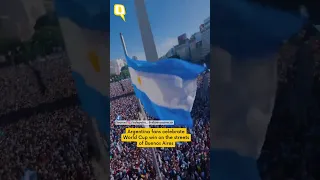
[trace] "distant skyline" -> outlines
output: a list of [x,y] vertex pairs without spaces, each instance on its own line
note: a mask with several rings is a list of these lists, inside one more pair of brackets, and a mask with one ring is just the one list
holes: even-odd
[[[149,0],[145,0],[147,11],[159,57],[163,56],[169,49],[178,44],[177,37],[185,32],[189,38],[194,33],[199,31],[199,27],[206,18],[210,16],[210,0],[199,0],[195,1],[185,0],[163,0],[159,1]],[[110,13],[111,11],[110,20],[111,25],[110,28],[110,45],[111,43],[110,56],[111,60],[122,58],[124,58],[124,55],[119,35],[120,31],[123,34],[127,48],[129,57],[135,56],[139,59],[145,59],[145,56],[140,33],[134,5],[134,1],[122,0],[110,0]],[[114,4],[123,4],[126,8],[126,22],[122,21],[121,18],[113,14],[113,8]]]

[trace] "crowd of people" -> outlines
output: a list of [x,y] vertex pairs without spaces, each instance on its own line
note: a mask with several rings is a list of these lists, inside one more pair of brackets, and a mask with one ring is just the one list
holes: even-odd
[[[89,119],[78,105],[74,105],[53,110],[48,109],[40,113],[36,111],[39,106],[69,97],[76,96],[76,91],[69,67],[65,56],[55,56],[42,61],[33,62],[31,66],[38,70],[46,89],[45,94],[41,93],[37,79],[30,66],[21,64],[20,65],[1,68],[0,79],[0,179],[8,180],[21,178],[25,169],[35,171],[40,179],[95,179],[93,173],[88,146],[87,133],[85,127]],[[319,137],[320,121],[319,107],[320,97],[320,49],[313,51],[313,57],[314,65],[313,69],[314,81],[312,88],[312,100],[307,105],[306,118],[297,122],[290,109],[290,92],[296,90],[295,80],[297,67],[295,53],[301,47],[289,41],[284,48],[278,63],[279,77],[278,94],[272,118],[268,130],[265,143],[258,161],[258,166],[263,180],[275,179],[298,179],[307,180],[320,179],[319,169],[320,155]],[[209,179],[210,145],[210,108],[208,98],[202,98],[207,92],[203,91],[204,75],[208,78],[209,72],[199,77],[197,95],[192,112],[194,127],[188,130],[192,135],[192,143],[177,143],[176,148],[156,148],[157,162],[164,179]],[[120,141],[120,135],[124,132],[125,126],[115,126],[114,121],[119,114],[124,119],[139,119],[139,113],[138,100],[134,95],[130,80],[127,79],[110,84],[111,109],[110,114],[111,125],[110,140],[110,179],[126,179],[135,178],[155,179],[157,174],[150,150],[143,148],[137,148],[135,143],[124,143]],[[30,117],[16,116],[10,119],[11,123],[4,123],[3,118],[14,111],[17,115],[24,108],[34,108],[34,112]],[[307,43],[315,43],[312,47],[317,46],[318,41],[312,40]]]
[[[319,144],[320,136],[318,129],[320,128],[319,98],[320,78],[319,67],[320,63],[320,50],[319,41],[315,40],[315,37],[307,38],[303,41],[304,33],[303,31],[285,44],[281,50],[281,55],[278,61],[278,88],[277,97],[271,121],[268,130],[265,141],[258,163],[261,176],[264,180],[276,179],[297,180],[314,180],[320,178],[319,169],[320,148]],[[312,62],[310,63],[315,65],[310,67],[303,65],[304,71],[313,71],[313,82],[311,91],[308,92],[308,87],[301,87],[299,80],[301,69],[299,62],[299,60]],[[298,51],[304,46],[310,48],[315,48],[311,51],[308,51],[301,57],[297,56]],[[304,85],[308,80],[307,75],[302,79]],[[299,95],[309,100],[299,101]],[[307,92],[311,95],[299,94],[299,92]],[[305,109],[291,109],[294,107],[302,107]],[[313,54],[310,57],[310,52]],[[302,102],[304,104],[298,104]]]
[[42,114],[38,114],[26,119],[20,119],[17,123],[11,124],[1,128],[1,131],[5,133],[0,138],[0,149],[1,153],[0,160],[0,175],[1,179],[16,179],[21,178],[25,169],[31,169],[38,173],[41,179],[72,179],[76,180],[81,179],[92,179],[93,176],[88,153],[87,133],[83,130],[86,123],[85,115],[81,113],[80,107],[72,107]]
[[[44,94],[40,93],[37,81],[35,75],[28,65],[22,64],[15,66],[1,68],[0,79],[0,152],[0,180],[12,180],[21,179],[26,169],[35,172],[39,179],[64,179],[85,180],[94,179],[93,171],[90,159],[90,152],[88,148],[88,135],[85,128],[89,119],[77,104],[67,107],[61,105],[65,104],[63,98],[76,95],[76,90],[74,86],[69,67],[66,62],[66,58],[61,56],[48,57],[46,61],[33,62],[31,66],[40,72],[41,78],[47,89]],[[63,100],[56,106],[62,106],[55,109],[47,109],[39,113],[38,109],[43,108],[44,104],[52,103],[58,100]],[[32,115],[26,118],[20,109],[29,108]],[[10,123],[4,120],[7,115],[13,112],[17,115],[10,119]]]
[[69,97],[73,95],[76,95],[76,91],[69,66],[67,66],[63,57],[57,58],[49,58],[45,61],[34,62],[32,66],[39,71],[40,76],[46,88],[45,94],[41,93],[36,77],[32,70],[27,65],[23,64],[16,66],[12,66],[1,69],[0,82],[0,96],[6,98],[2,98],[0,102],[0,115],[23,108],[36,107],[38,104],[52,102],[58,99],[61,99],[65,97]]
[[[192,111],[192,115],[194,122],[194,127],[188,130],[192,135],[192,142],[188,143],[177,143],[176,148],[156,148],[157,162],[163,178],[166,179],[210,179],[210,172],[209,168],[210,158],[210,110],[208,98],[203,98],[204,94],[203,87],[203,76],[209,77],[209,73],[206,73],[198,78],[198,87],[197,94]],[[118,82],[110,83],[110,95],[113,99],[111,102],[111,108],[110,115],[111,125],[110,140],[111,144],[110,153],[111,158],[110,163],[111,179],[124,179],[148,177],[150,179],[155,179],[158,174],[157,174],[150,149],[142,148],[137,148],[135,143],[125,143],[120,141],[121,134],[124,133],[127,126],[115,126],[114,121],[119,115],[123,119],[139,119],[139,104],[137,98],[129,93],[134,92],[129,78]],[[130,94],[129,96],[123,96],[123,94]],[[148,119],[154,119],[150,115]]]

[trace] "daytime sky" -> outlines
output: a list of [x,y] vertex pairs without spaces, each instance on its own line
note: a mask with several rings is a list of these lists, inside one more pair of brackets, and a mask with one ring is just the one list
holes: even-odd
[[[210,16],[210,1],[208,0],[145,0],[148,15],[157,50],[159,57],[163,56],[169,49],[178,44],[177,36],[187,33],[188,39],[194,33],[199,31],[199,26],[203,23],[204,19]],[[124,54],[120,39],[119,32],[123,34],[126,44],[129,57],[136,56],[140,59],[145,59],[145,56],[138,23],[136,16],[134,4],[134,0],[110,0],[110,13],[111,11],[110,20],[110,43],[111,47],[110,54],[111,61],[120,58],[124,58]],[[123,4],[126,8],[126,23],[119,17],[114,15],[113,10],[115,4]]]

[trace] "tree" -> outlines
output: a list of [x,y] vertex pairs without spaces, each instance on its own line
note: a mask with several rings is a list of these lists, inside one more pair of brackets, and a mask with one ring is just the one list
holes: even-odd
[[21,62],[19,63],[23,63],[28,64],[28,62],[34,60],[36,57],[36,51],[35,53],[33,46],[34,48],[34,45],[32,41],[31,40],[23,42],[21,47],[20,54],[20,58],[21,56],[20,60]]
[[0,54],[6,54],[10,51],[15,51],[16,49],[16,47],[20,46],[22,42],[18,39],[8,38],[2,38],[4,39],[0,39]]
[[39,51],[38,53],[42,55],[44,55],[48,54],[52,52],[54,47],[64,47],[64,43],[61,31],[59,27],[47,26],[48,27],[43,27],[35,32],[32,38],[32,40],[37,47],[33,47],[35,48]]
[[125,70],[128,70],[128,65],[126,65],[121,68],[121,72]]
[[34,47],[37,51],[37,53],[43,56],[52,53],[54,47],[60,47],[64,48],[64,43],[62,34],[56,14],[52,12],[50,12],[38,18],[34,27],[35,31],[34,36],[33,34],[32,41],[33,41],[35,46]]
[[130,77],[130,74],[128,69],[124,69],[126,70],[121,71],[120,75],[121,79],[125,79]]
[[59,24],[58,19],[56,15],[56,14],[51,12],[51,13],[44,14],[44,15],[38,18],[34,27],[34,28],[36,31],[41,29],[41,28],[50,26],[53,27],[59,27]]
[[116,82],[120,81],[124,79],[126,79],[130,77],[130,74],[128,69],[124,68],[125,69],[120,71],[122,72],[118,75],[111,75],[110,80],[111,78],[110,82]]

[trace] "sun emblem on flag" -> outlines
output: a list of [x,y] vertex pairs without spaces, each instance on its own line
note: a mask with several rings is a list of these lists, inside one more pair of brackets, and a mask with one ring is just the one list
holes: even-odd
[[89,60],[91,63],[91,64],[96,72],[100,72],[99,59],[98,55],[94,52],[92,52],[92,51],[88,53]]
[[140,86],[141,84],[142,86],[142,82],[140,77],[139,75],[137,79]]

